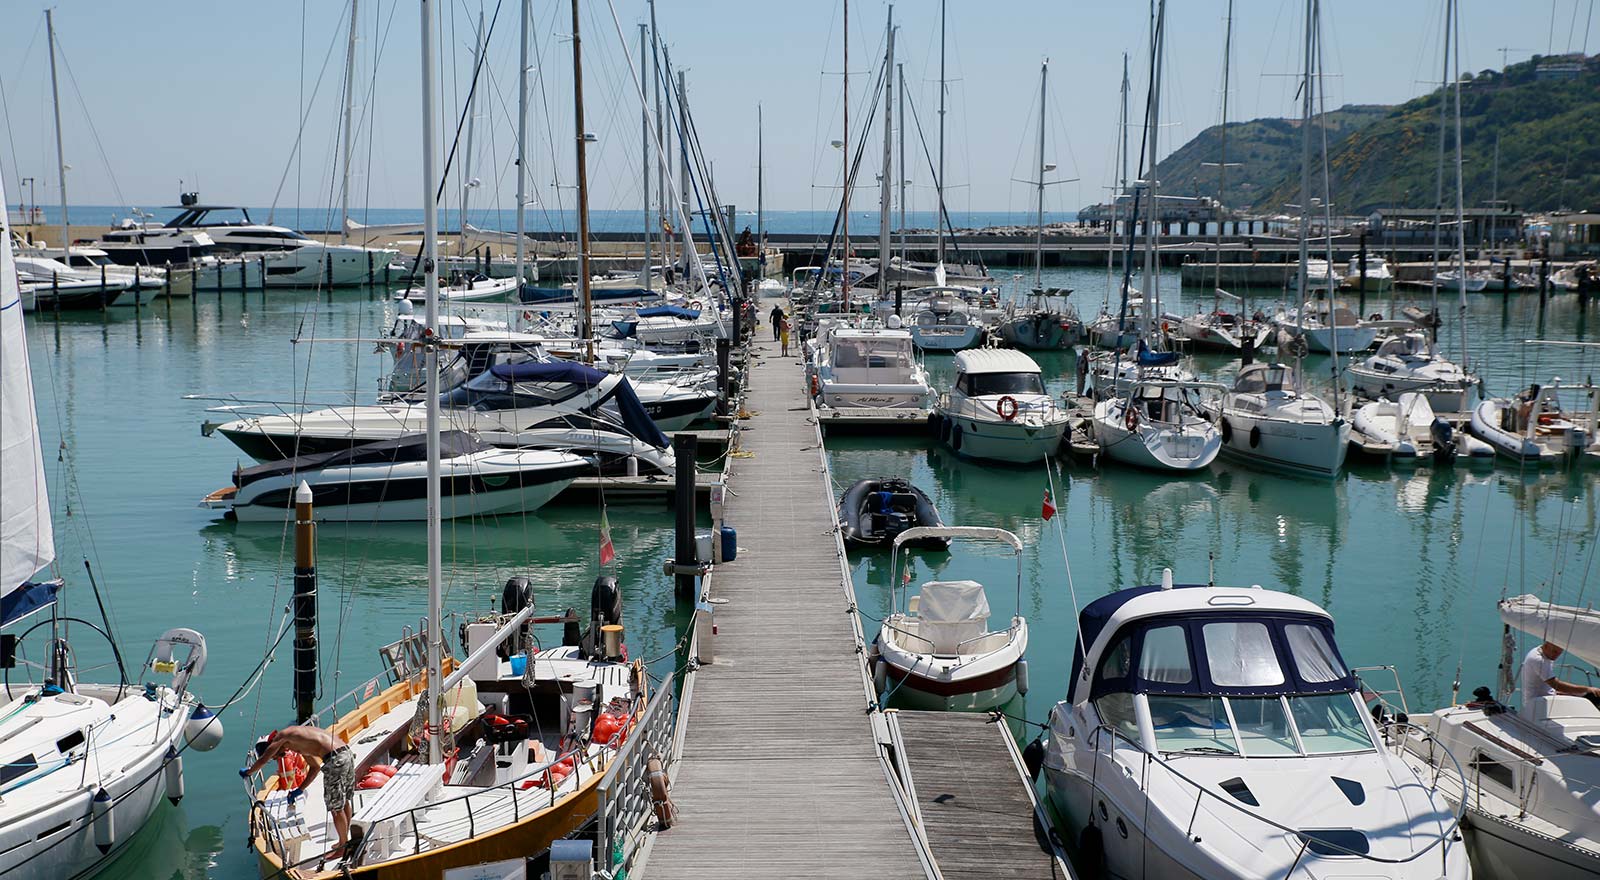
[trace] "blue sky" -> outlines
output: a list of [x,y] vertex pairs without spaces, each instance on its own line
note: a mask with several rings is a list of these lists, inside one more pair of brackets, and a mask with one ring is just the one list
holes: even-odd
[[[332,210],[336,203],[336,140],[349,2],[73,2],[57,8],[69,190],[74,204],[157,206],[174,203],[180,182],[212,201]],[[1122,52],[1132,57],[1136,115],[1141,102],[1147,22],[1145,3],[1068,0],[950,0],[948,18],[947,200],[953,209],[1028,211],[1032,193],[1011,179],[1029,177],[1035,149],[1039,63],[1051,58],[1048,160],[1079,181],[1050,188],[1049,207],[1069,210],[1098,199],[1111,179]],[[724,201],[755,207],[755,106],[765,107],[766,205],[776,209],[828,209],[838,197],[841,37],[840,3],[712,0],[658,0],[658,19],[675,64],[688,70],[690,101]],[[362,0],[357,72],[359,137],[353,206],[408,207],[420,204],[418,13],[411,0]],[[1328,104],[1400,102],[1439,81],[1439,29],[1443,0],[1332,0],[1325,12]],[[641,0],[613,0],[627,46],[621,45],[607,3],[582,0],[587,115],[594,208],[630,208],[639,200],[639,109],[628,76],[646,6]],[[39,201],[57,199],[43,8],[33,0],[7,0],[0,29],[0,68],[9,123],[0,161],[13,200],[21,177],[36,176]],[[1225,0],[1170,0],[1168,63],[1161,136],[1163,154],[1219,120]],[[572,204],[570,4],[536,0],[533,32],[539,49],[528,154],[535,196],[545,205]],[[1294,0],[1237,0],[1230,119],[1292,114],[1303,4]],[[1476,71],[1541,53],[1581,49],[1594,0],[1462,0],[1463,67]],[[512,208],[518,1],[505,0],[490,43],[473,156],[473,207]],[[937,0],[902,0],[894,9],[908,89],[931,148],[936,124]],[[453,130],[465,91],[476,15],[494,13],[494,0],[441,2],[442,132]],[[855,0],[850,12],[853,117],[862,116],[868,79],[881,54],[886,3]],[[919,161],[911,169],[911,208],[932,208],[931,172]],[[876,206],[874,176],[854,199],[858,210]],[[293,150],[302,114],[306,120],[299,153]],[[922,150],[913,138],[906,149],[913,160]]]

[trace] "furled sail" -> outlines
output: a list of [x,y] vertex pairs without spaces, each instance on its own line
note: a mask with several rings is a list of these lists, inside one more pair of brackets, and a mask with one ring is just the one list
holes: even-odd
[[[24,328],[21,292],[15,268],[8,217],[0,210],[0,623],[5,623],[37,607],[55,592],[53,586],[26,583],[54,559],[53,534]],[[0,204],[5,204],[4,181],[0,180]]]
[[1500,615],[1504,623],[1520,631],[1561,646],[1569,653],[1600,667],[1600,611],[1588,608],[1550,604],[1532,595],[1523,595],[1501,600],[1499,604]]

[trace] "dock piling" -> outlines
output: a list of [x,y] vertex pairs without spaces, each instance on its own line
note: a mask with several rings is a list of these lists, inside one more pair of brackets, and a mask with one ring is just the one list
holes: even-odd
[[678,433],[673,436],[675,468],[675,492],[674,496],[675,514],[675,595],[682,599],[693,600],[695,596],[697,579],[693,572],[698,563],[696,541],[696,461],[698,438],[690,433]]
[[313,496],[308,484],[302,480],[295,492],[295,557],[292,604],[296,630],[293,651],[293,684],[297,723],[303,723],[313,715],[317,688],[317,576],[315,558],[315,525],[313,511]]

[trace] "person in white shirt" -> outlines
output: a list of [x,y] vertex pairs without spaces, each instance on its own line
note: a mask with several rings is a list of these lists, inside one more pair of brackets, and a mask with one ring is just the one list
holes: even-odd
[[1564,652],[1563,647],[1547,641],[1528,652],[1521,665],[1520,674],[1522,697],[1524,708],[1532,698],[1551,696],[1556,694],[1586,697],[1600,707],[1600,688],[1575,684],[1563,681],[1555,676],[1554,663]]

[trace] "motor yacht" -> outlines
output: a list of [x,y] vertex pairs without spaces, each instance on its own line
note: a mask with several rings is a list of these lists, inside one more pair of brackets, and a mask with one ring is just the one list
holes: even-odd
[[951,391],[941,394],[935,408],[940,438],[961,456],[995,462],[1025,464],[1037,462],[1055,454],[1067,429],[1068,415],[1045,390],[1039,365],[1025,353],[1004,349],[976,349],[955,355],[956,374]]
[[[236,469],[231,484],[205,497],[200,506],[223,511],[228,518],[244,521],[283,521],[294,516],[296,490],[303,484],[311,491],[316,520],[383,522],[426,520],[426,449],[423,435],[407,435],[397,439],[358,445],[346,450],[309,455]],[[536,511],[569,486],[576,478],[597,472],[593,461],[560,450],[500,449],[456,430],[441,434],[441,519],[469,518]]]
[[1051,710],[1043,764],[1049,798],[1077,847],[1079,868],[1089,877],[1298,880],[1359,876],[1464,880],[1470,873],[1466,849],[1460,841],[1458,812],[1433,773],[1419,773],[1389,748],[1335,642],[1333,620],[1325,610],[1298,596],[1267,589],[1175,585],[1169,568],[1158,585],[1120,589],[1085,605],[1078,618],[1078,638],[1065,698]]
[[906,293],[905,300],[916,297],[916,304],[909,307],[909,331],[917,348],[924,351],[954,352],[972,348],[982,340],[984,329],[981,317],[965,297],[970,291],[960,288],[939,287],[935,288],[920,288]]
[[[926,414],[935,397],[924,368],[917,358],[912,336],[909,332],[873,319],[868,319],[857,324],[842,324],[829,320],[819,325],[818,332],[807,344],[811,357],[808,365],[814,394],[819,410],[916,410]],[[891,317],[889,324],[898,325],[898,319]]]
[[1479,378],[1440,354],[1424,331],[1409,331],[1391,335],[1381,343],[1375,353],[1351,364],[1348,368],[1354,390],[1372,397],[1393,397],[1406,392],[1421,392],[1425,394],[1432,409],[1437,412],[1459,412],[1470,407],[1469,396],[1479,388]]
[[[154,286],[135,291],[135,278],[121,275],[103,275],[99,272],[74,269],[54,259],[37,256],[16,256],[14,263],[19,283],[26,286],[29,297],[24,298],[23,308],[28,311],[38,310],[92,308],[119,306],[130,307],[148,304],[159,291]],[[31,308],[27,302],[30,297],[35,302]]]
[[1323,398],[1306,392],[1297,371],[1287,365],[1258,363],[1242,367],[1231,390],[1222,396],[1214,412],[1222,443],[1222,453],[1245,464],[1320,477],[1334,477],[1341,471],[1349,445],[1351,424]]
[[[1365,292],[1376,292],[1380,293],[1393,290],[1396,280],[1386,260],[1380,256],[1368,254],[1365,261]],[[1363,291],[1361,258],[1359,254],[1352,256],[1349,260],[1343,282],[1344,288],[1352,290]]]
[[972,580],[943,581],[931,580],[921,584],[918,595],[905,598],[905,610],[900,610],[902,587],[895,588],[895,611],[885,618],[871,650],[875,682],[881,699],[912,708],[981,712],[1001,706],[1029,689],[1025,655],[1028,638],[1027,622],[1021,614],[1021,541],[1014,533],[998,528],[970,527],[918,527],[905,530],[893,538],[894,558],[891,569],[897,585],[901,547],[931,540],[979,540],[1003,545],[1010,550],[1017,563],[1017,612],[1004,630],[989,629],[991,610],[984,585]]

